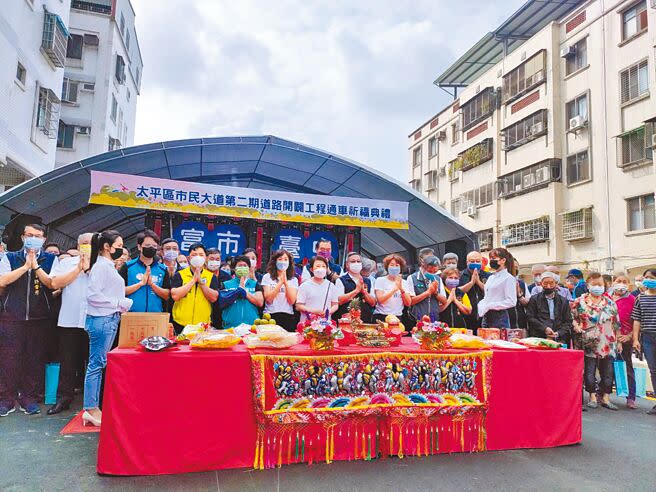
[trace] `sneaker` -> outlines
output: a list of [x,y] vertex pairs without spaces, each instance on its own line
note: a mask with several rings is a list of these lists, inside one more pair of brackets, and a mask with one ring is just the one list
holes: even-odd
[[41,411],[39,405],[36,403],[30,403],[23,407],[21,405],[20,410],[22,411],[26,414],[29,415],[33,415],[40,414]]
[[636,403],[634,399],[627,399],[626,406],[630,409],[636,409],[638,408]]
[[656,404],[652,409],[646,412],[649,415],[656,415]]
[[597,401],[594,401],[592,400],[588,402],[587,405],[588,408],[594,409],[598,408],[598,404]]
[[603,402],[602,401],[601,406],[607,409],[615,411],[619,410],[619,409],[616,405],[609,401],[610,402]]
[[1,406],[0,407],[0,417],[5,417],[9,415],[11,413],[15,411],[15,407]]

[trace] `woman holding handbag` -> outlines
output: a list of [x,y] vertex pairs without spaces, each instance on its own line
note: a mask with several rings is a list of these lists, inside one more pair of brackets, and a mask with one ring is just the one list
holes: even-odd
[[626,404],[627,408],[634,409],[638,408],[635,402],[636,396],[636,382],[632,359],[633,344],[632,341],[633,322],[631,318],[631,314],[633,310],[636,298],[632,295],[629,288],[630,282],[627,276],[620,274],[615,277],[613,285],[613,292],[612,296],[613,300],[616,304],[620,323],[620,331],[618,335],[618,341],[617,352],[620,360],[625,361],[628,387],[628,394]]

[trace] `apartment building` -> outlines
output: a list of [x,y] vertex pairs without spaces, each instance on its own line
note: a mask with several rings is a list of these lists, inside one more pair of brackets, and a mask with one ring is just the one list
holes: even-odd
[[625,271],[631,275],[656,264],[656,180],[653,151],[656,146],[656,0],[530,1],[504,22],[496,31],[490,32],[434,81],[440,88],[453,91],[456,100],[409,135],[410,184],[451,213],[468,228],[477,232],[481,249],[503,246],[510,248],[523,267],[544,262],[605,272]]
[[66,53],[65,70],[61,93],[62,108],[58,128],[56,165],[60,166],[111,150],[133,145],[137,102],[139,96],[143,66],[135,25],[135,13],[129,0],[72,0],[69,24],[70,36]]
[[70,0],[5,0],[0,11],[0,193],[30,178],[52,170],[55,158],[61,92],[67,43]]

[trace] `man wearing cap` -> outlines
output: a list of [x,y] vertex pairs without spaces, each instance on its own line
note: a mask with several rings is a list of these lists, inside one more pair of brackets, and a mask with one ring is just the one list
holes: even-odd
[[418,321],[425,315],[429,315],[432,320],[439,320],[440,304],[446,303],[446,293],[441,279],[439,275],[440,261],[436,256],[431,255],[423,258],[418,271],[414,273],[409,277],[407,282],[408,286],[407,291],[412,296],[410,312]]
[[547,271],[541,275],[540,283],[541,291],[532,295],[526,308],[526,314],[529,330],[529,336],[550,339],[562,343],[568,343],[571,337],[572,325],[572,318],[569,303],[562,295],[558,295],[558,286],[555,273]]
[[566,281],[569,290],[573,299],[577,299],[579,297],[583,294],[588,292],[587,285],[583,278],[583,274],[581,270],[577,269],[571,269],[568,273]]

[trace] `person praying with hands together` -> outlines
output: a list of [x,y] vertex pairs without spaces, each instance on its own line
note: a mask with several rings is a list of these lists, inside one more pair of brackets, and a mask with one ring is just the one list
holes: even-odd
[[262,285],[265,302],[264,313],[270,314],[272,318],[276,320],[277,324],[290,332],[295,331],[296,327],[294,309],[294,305],[296,301],[298,288],[298,281],[294,273],[294,264],[292,255],[285,250],[278,250],[273,253],[267,266],[267,271],[262,280]]
[[410,306],[412,301],[407,282],[403,280],[402,272],[406,265],[404,258],[396,254],[392,254],[385,257],[383,263],[388,275],[377,278],[375,284],[375,288],[377,303],[374,312],[374,321],[384,321],[387,315],[394,315],[401,320],[403,313],[404,306]]
[[373,314],[373,308],[376,303],[375,297],[372,293],[372,284],[371,279],[362,276],[363,264],[362,258],[360,254],[356,252],[350,252],[347,256],[345,265],[346,273],[338,278],[335,285],[338,291],[339,310],[332,317],[337,320],[348,312],[349,305],[354,299],[358,299],[360,306],[360,318],[365,323],[371,323]]

